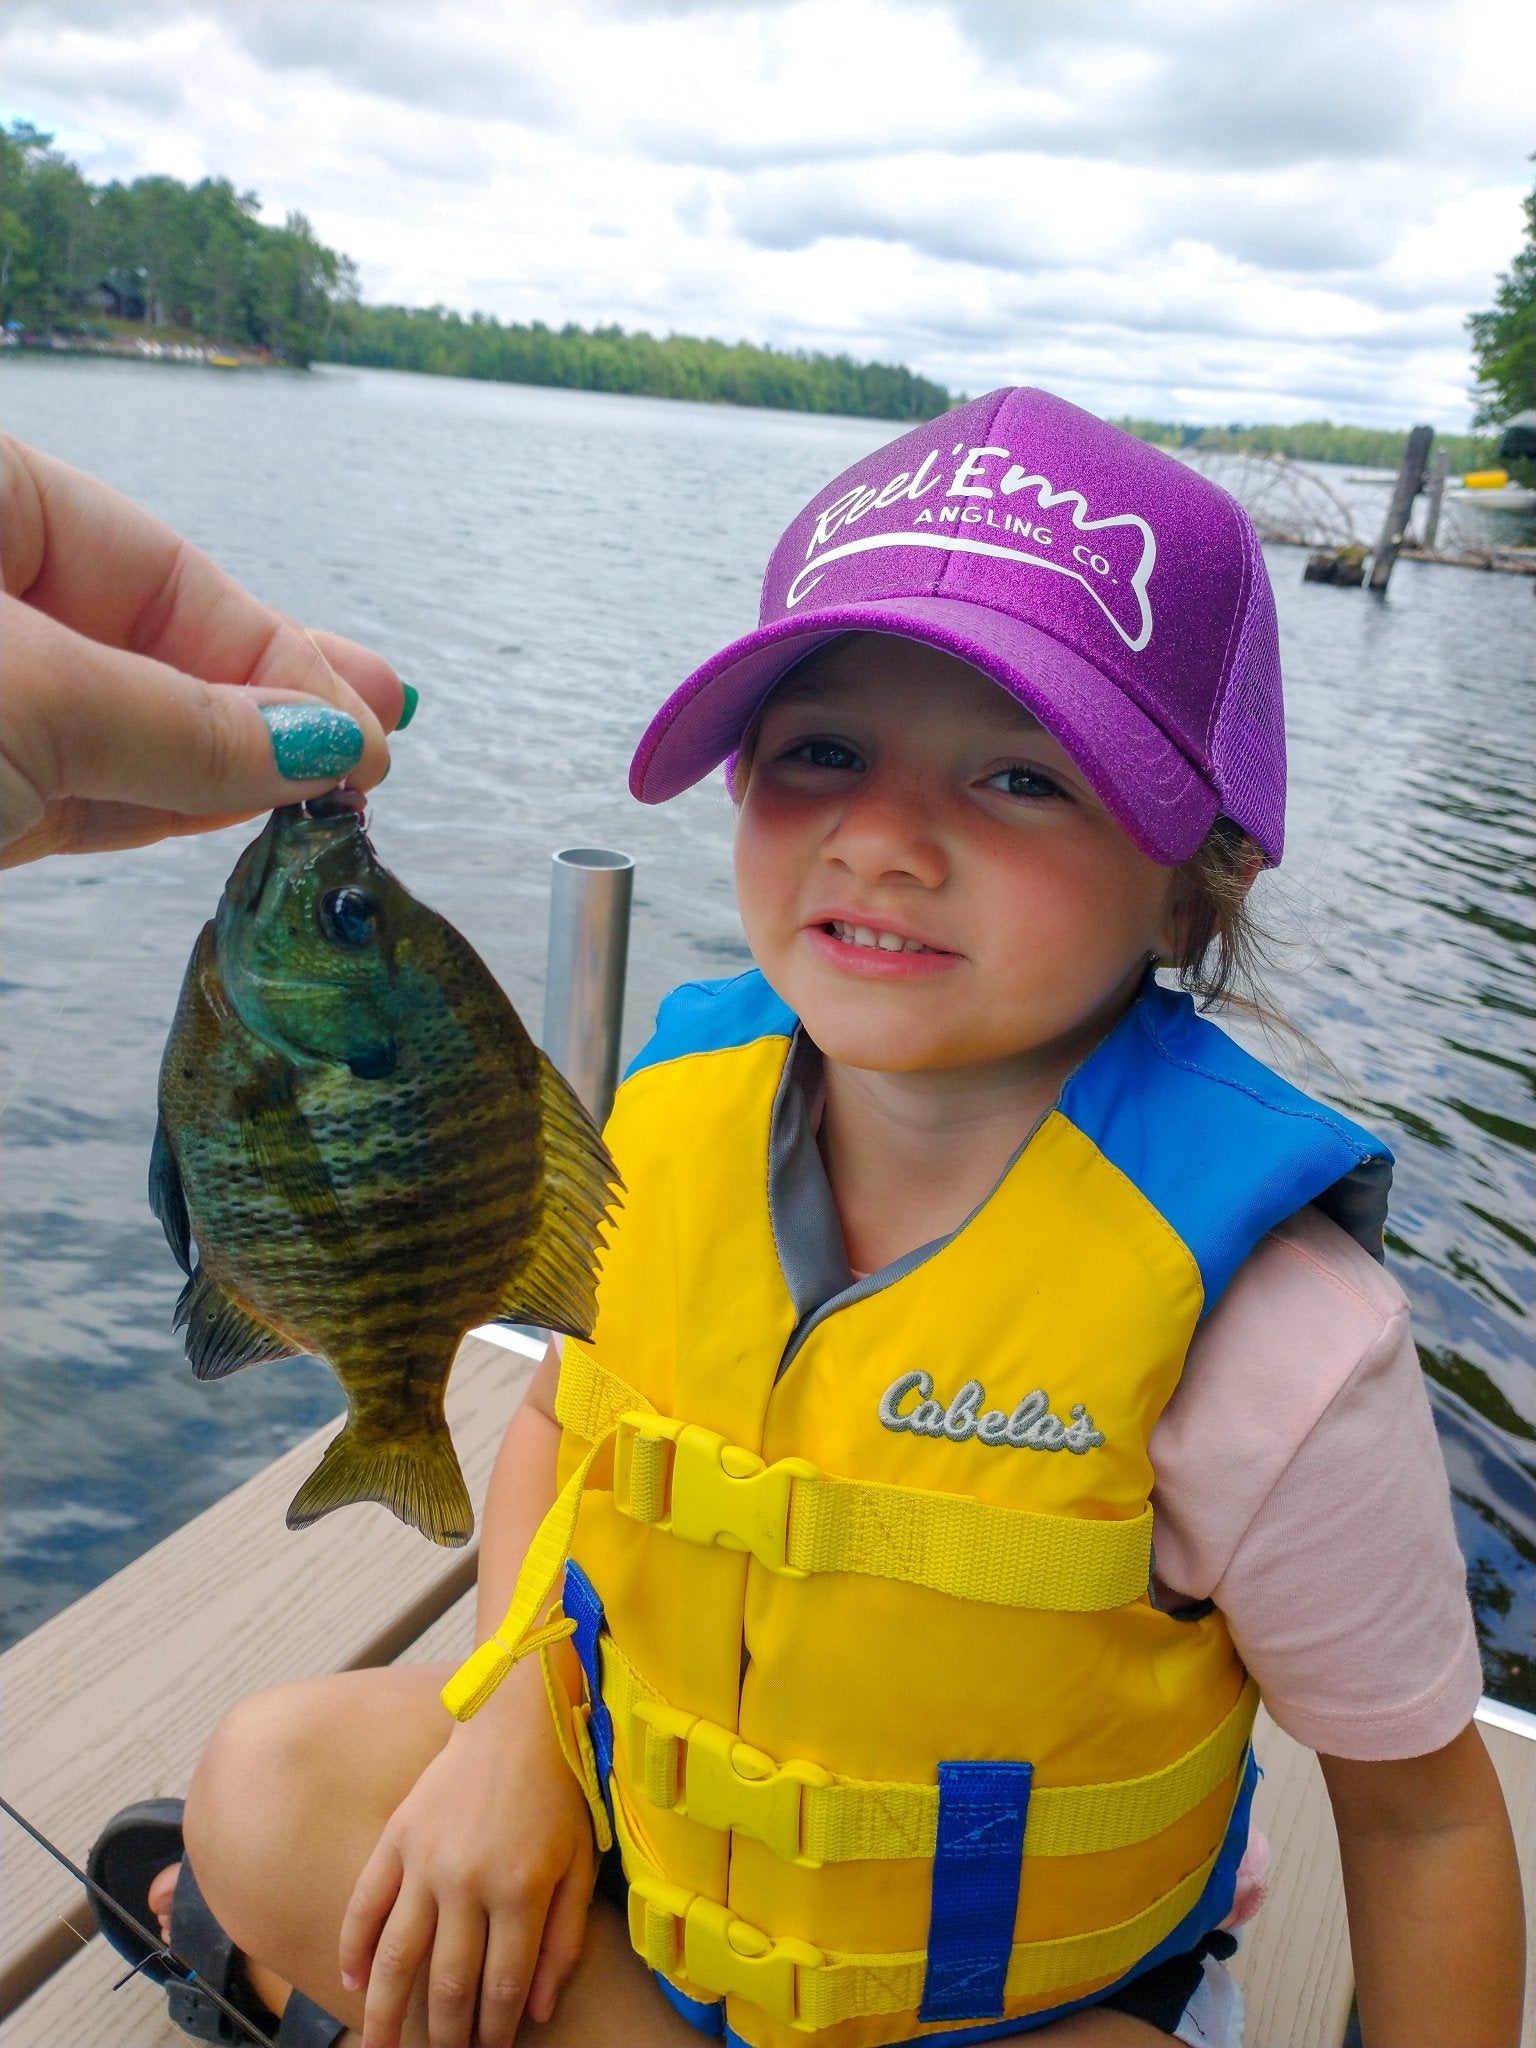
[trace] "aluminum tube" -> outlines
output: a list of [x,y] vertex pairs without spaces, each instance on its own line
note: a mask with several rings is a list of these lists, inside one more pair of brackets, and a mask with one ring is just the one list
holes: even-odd
[[622,1023],[634,870],[634,859],[621,852],[576,846],[553,854],[545,1005],[542,1046],[601,1128],[611,1106],[616,1085]]

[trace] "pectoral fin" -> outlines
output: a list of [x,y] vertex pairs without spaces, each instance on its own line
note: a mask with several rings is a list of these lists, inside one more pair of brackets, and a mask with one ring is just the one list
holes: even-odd
[[199,1263],[183,1289],[173,1317],[173,1329],[187,1328],[186,1353],[198,1380],[223,1378],[249,1364],[298,1355],[294,1346],[232,1300]]
[[192,1271],[190,1221],[179,1168],[166,1133],[163,1119],[157,1119],[149,1169],[148,1190],[151,1209],[159,1221],[175,1257],[184,1272]]
[[542,1212],[537,1230],[499,1299],[496,1312],[501,1319],[546,1327],[582,1338],[590,1337],[596,1316],[596,1261],[605,1214],[615,1205],[622,1186],[616,1166],[587,1112],[549,1060],[539,1053],[540,1105],[545,1164]]

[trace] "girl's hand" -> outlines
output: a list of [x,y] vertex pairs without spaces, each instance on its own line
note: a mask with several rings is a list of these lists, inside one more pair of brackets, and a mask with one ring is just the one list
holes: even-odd
[[5,539],[0,607],[0,868],[56,852],[108,850],[215,827],[321,792],[345,773],[358,788],[372,787],[388,770],[385,729],[398,727],[408,700],[399,678],[379,656],[334,635],[315,635],[261,603],[176,533],[103,484],[8,437],[0,437],[0,532]]
[[339,1950],[341,1977],[350,1990],[366,1985],[365,2048],[398,2048],[403,2018],[424,1963],[428,1963],[426,2009],[431,2048],[511,2048],[522,2013],[545,2022],[581,1951],[596,1868],[591,1823],[584,1797],[559,1751],[537,1658],[518,1665],[480,1715],[456,1730],[391,1818],[358,1882],[343,1920]]

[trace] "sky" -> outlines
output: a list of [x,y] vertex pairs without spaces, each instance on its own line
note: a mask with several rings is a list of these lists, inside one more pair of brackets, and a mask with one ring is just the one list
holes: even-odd
[[1470,419],[1466,313],[1484,307],[1520,244],[1536,139],[1536,8],[1510,0],[8,0],[0,30],[0,114],[42,126],[93,179],[220,175],[260,194],[266,219],[302,210],[324,241],[356,260],[365,299],[708,335],[899,362],[971,395],[1008,382],[1041,383],[1101,413],[1197,422],[1331,419],[1458,428]]

